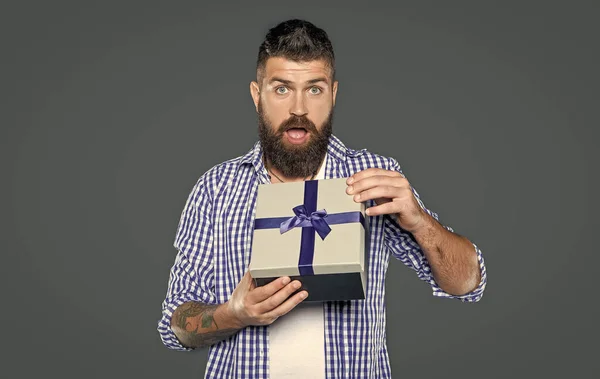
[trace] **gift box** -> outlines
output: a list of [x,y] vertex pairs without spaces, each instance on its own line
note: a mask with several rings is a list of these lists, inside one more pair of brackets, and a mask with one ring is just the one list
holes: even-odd
[[298,279],[303,285],[298,291],[307,290],[309,296],[303,301],[339,301],[365,298],[368,268],[368,227],[364,216],[365,204],[355,202],[352,196],[346,193],[346,178],[274,184],[261,184],[258,188],[257,200],[249,271],[257,286],[262,286],[281,276],[288,276],[293,280]]

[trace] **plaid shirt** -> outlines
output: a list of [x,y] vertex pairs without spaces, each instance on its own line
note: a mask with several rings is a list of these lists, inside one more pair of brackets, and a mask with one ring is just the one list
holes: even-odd
[[[271,182],[263,163],[261,143],[257,141],[252,150],[243,156],[216,165],[200,177],[190,194],[181,215],[174,243],[177,253],[174,264],[171,269],[166,297],[162,305],[162,317],[158,323],[158,331],[165,346],[175,350],[192,350],[182,346],[170,328],[170,316],[178,306],[189,301],[218,304],[226,302],[248,268],[251,251],[253,227],[258,184]],[[362,300],[323,303],[325,319],[325,365],[327,378],[392,378],[386,344],[385,279],[390,254],[416,272],[419,279],[430,284],[434,296],[459,299],[464,302],[477,302],[482,297],[486,283],[486,270],[480,249],[474,244],[481,272],[481,282],[473,292],[460,296],[453,296],[443,291],[434,280],[429,263],[412,235],[401,228],[389,215],[367,217],[370,233],[369,271],[366,299]],[[205,378],[265,379],[269,377],[269,359],[268,326],[248,326],[229,338],[210,347]],[[340,140],[331,136],[326,156],[325,179],[347,177],[366,168],[375,167],[402,172],[397,161],[362,150],[357,151],[345,147]],[[413,193],[423,209],[438,221],[438,215],[426,207],[413,187]],[[371,200],[366,206],[374,205]]]

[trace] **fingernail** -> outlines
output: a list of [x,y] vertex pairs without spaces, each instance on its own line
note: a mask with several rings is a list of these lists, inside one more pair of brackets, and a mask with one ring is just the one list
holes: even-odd
[[354,181],[354,177],[350,177],[349,179],[348,177],[347,184],[352,184]]
[[355,201],[359,201],[361,196],[359,195],[361,194],[356,194],[358,195],[355,195],[354,199]]
[[293,287],[297,289],[300,288],[301,284],[299,282],[295,282],[293,286]]
[[290,281],[290,278],[288,277],[284,277],[282,281],[283,285],[287,285]]
[[302,292],[300,295],[301,298],[303,299],[307,297],[307,293],[306,292]]
[[349,186],[347,190],[349,192],[347,193],[352,193],[353,191],[353,186]]

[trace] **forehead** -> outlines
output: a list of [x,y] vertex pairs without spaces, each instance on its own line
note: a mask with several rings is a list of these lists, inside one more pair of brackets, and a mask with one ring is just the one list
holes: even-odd
[[301,62],[292,61],[282,57],[273,57],[268,59],[266,63],[264,79],[268,82],[271,78],[276,77],[296,82],[304,82],[319,77],[327,77],[329,82],[331,71],[325,60],[317,60]]

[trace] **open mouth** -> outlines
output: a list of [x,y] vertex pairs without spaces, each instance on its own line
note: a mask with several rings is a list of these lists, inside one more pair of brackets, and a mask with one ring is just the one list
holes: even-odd
[[285,133],[286,137],[287,136],[288,141],[294,144],[298,144],[302,143],[307,139],[308,135],[309,134],[307,130],[303,128],[291,128],[293,129],[288,129]]

